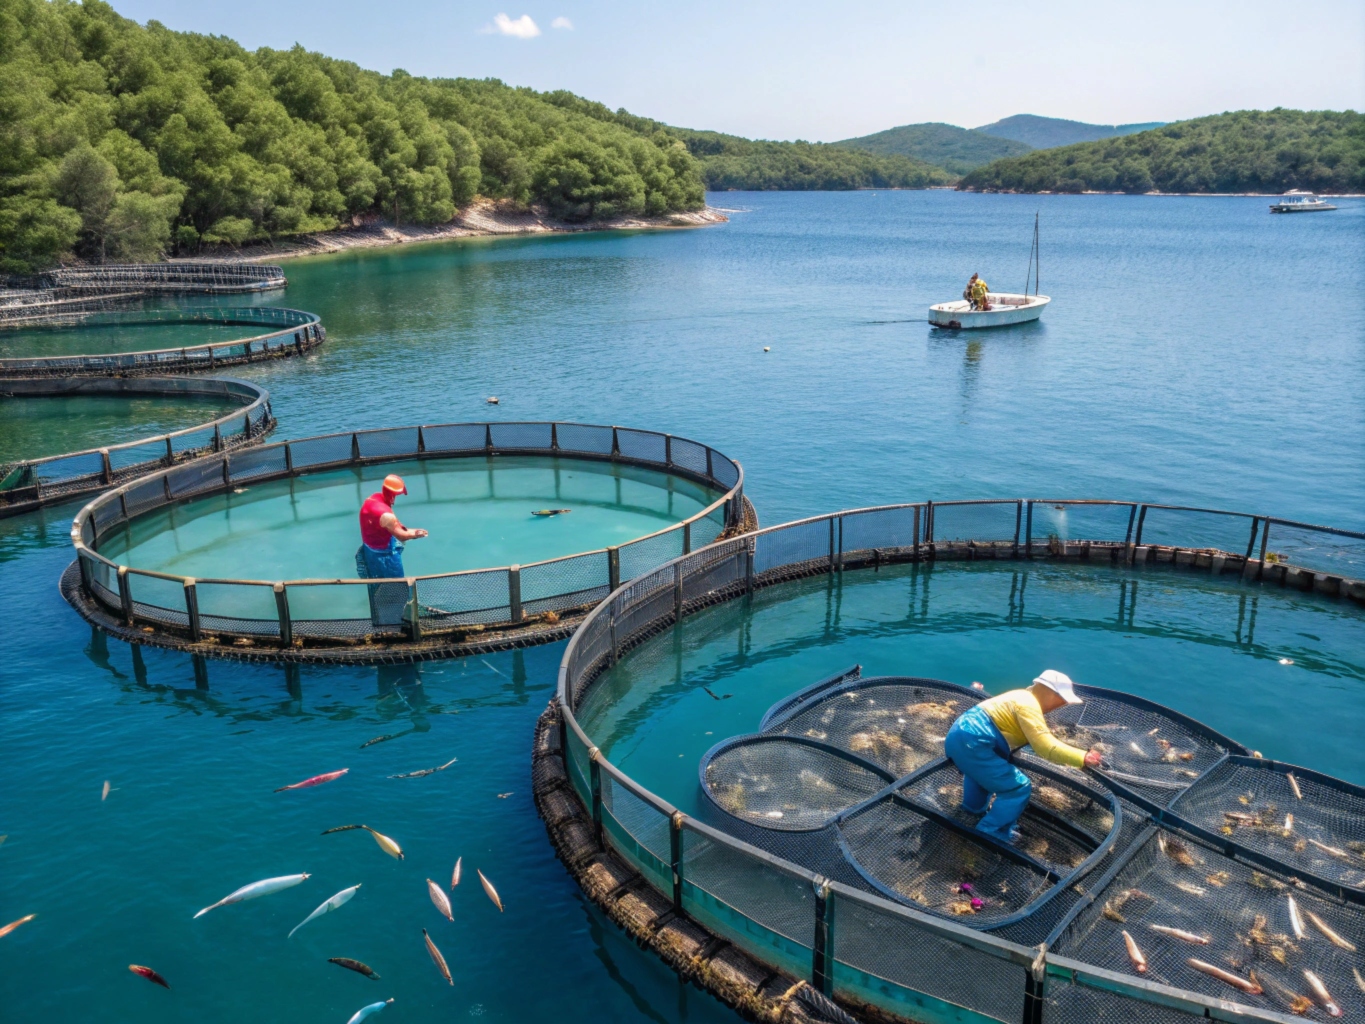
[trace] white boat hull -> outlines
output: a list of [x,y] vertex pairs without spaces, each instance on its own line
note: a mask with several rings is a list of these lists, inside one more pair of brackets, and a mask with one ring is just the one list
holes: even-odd
[[938,327],[958,329],[975,329],[1013,325],[1037,320],[1050,300],[1049,296],[1002,293],[991,293],[988,298],[992,308],[988,310],[972,310],[969,302],[961,300],[931,306],[929,312],[929,323]]

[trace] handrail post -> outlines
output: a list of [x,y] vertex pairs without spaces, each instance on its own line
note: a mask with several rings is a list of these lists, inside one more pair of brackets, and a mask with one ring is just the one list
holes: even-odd
[[815,898],[815,921],[811,986],[826,996],[832,995],[833,987],[834,943],[834,896],[825,877],[817,876],[813,883]]
[[1027,503],[1025,553],[1025,559],[1032,559],[1033,555],[1032,550],[1032,534],[1034,501],[1030,499]]
[[491,433],[491,423],[485,421],[485,451],[487,455],[491,455],[493,451],[493,441]]
[[426,450],[424,434],[424,429],[420,424],[417,429],[417,450],[418,454],[424,454]]
[[128,577],[128,567],[119,565],[117,573],[117,582],[122,613],[126,624],[130,626],[134,625],[134,612],[130,581]]
[[1133,543],[1135,548],[1142,545],[1142,537],[1148,506],[1142,503],[1138,514],[1136,530]]
[[100,448],[100,452],[102,464],[102,483],[107,484],[112,483],[113,476],[109,448]]
[[684,592],[681,563],[674,564],[674,609],[675,623],[681,624],[684,599]]
[[1261,542],[1259,564],[1256,577],[1259,580],[1263,577],[1267,551],[1269,534],[1271,524],[1269,517],[1266,517],[1261,537]]
[[918,563],[920,556],[920,538],[921,516],[921,508],[917,503],[914,508],[913,543],[913,552],[914,560]]
[[620,568],[619,547],[609,545],[606,549],[608,564],[608,579],[609,593],[613,592],[620,587]]
[[292,447],[290,442],[285,442],[284,447],[286,472],[291,476],[295,475],[292,454]]
[[599,760],[600,750],[595,746],[589,749],[589,771],[591,799],[591,813],[595,839],[598,845],[602,847],[602,795],[601,772]]
[[168,434],[165,439],[165,449],[166,447],[165,463],[168,467],[174,464],[174,454],[173,443],[171,438]]
[[1249,561],[1254,551],[1256,541],[1260,523],[1260,517],[1253,515],[1249,539],[1245,555],[1245,559]]
[[672,447],[672,441],[673,439],[671,434],[665,434],[665,465],[671,468],[673,466]]
[[610,455],[612,459],[620,456],[619,437],[618,428],[613,424],[612,431],[612,446]]
[[682,554],[690,554],[692,549],[691,542],[691,521],[685,521],[682,525]]
[[286,588],[283,582],[276,582],[272,587],[277,609],[281,646],[287,648],[293,645],[292,620],[290,613]]
[[201,623],[197,597],[197,586],[194,578],[186,578],[183,582],[185,603],[188,619],[191,641],[197,643],[202,639]]
[[925,503],[925,525],[924,529],[925,541],[925,545],[927,549],[927,556],[930,560],[934,560],[935,555],[933,535],[934,525],[934,504],[931,499]]
[[551,423],[551,443],[550,447],[552,451],[559,451],[559,446],[557,434],[557,422],[553,421]]
[[223,453],[221,457],[222,459],[222,480],[224,487],[230,487],[231,482],[230,461],[230,455]]
[[221,452],[223,448],[223,442],[221,428],[221,424],[215,422],[214,429],[213,451],[217,452]]
[[252,436],[252,428],[250,414],[249,412],[244,414],[243,431],[244,438],[249,441]]
[[837,571],[843,572],[843,546],[844,518],[841,514],[838,518],[837,533]]
[[1019,554],[1019,546],[1022,516],[1023,512],[1023,500],[1016,500],[1016,519],[1012,550],[1012,557],[1017,559]]
[[521,590],[521,577],[519,565],[512,565],[508,571],[508,588],[510,619],[514,623],[521,623],[523,616]]
[[834,571],[836,555],[835,517],[831,516],[827,519],[828,531],[828,555],[829,569],[831,573]]
[[674,912],[681,914],[683,910],[683,849],[682,830],[683,816],[681,812],[675,810],[670,817],[670,863],[672,878],[672,898]]
[[1135,518],[1137,513],[1137,504],[1130,505],[1130,513],[1125,538],[1125,549],[1132,541]]
[[709,479],[714,481],[713,462],[713,450],[707,445],[706,452],[706,474]]
[[752,594],[754,587],[754,578],[755,558],[757,538],[753,538],[746,544],[745,553],[745,588],[746,594]]
[[[408,605],[409,611],[410,639],[414,642],[421,640],[420,611],[420,606],[418,602],[418,583],[416,577],[410,577],[408,581],[410,598]],[[519,616],[520,609],[519,586],[518,589],[516,610]]]
[[356,462],[360,461],[361,455],[357,432],[353,432],[351,438],[351,461]]

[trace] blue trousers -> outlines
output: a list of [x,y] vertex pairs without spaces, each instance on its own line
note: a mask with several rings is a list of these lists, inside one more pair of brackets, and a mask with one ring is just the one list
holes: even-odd
[[402,560],[402,548],[392,536],[387,549],[375,550],[362,542],[356,554],[357,574],[363,579],[396,579],[401,582],[372,584],[368,588],[372,623],[376,626],[390,626],[402,624],[404,617],[404,612],[409,600],[409,587],[402,581],[405,576]]
[[1031,783],[1027,776],[1009,761],[1010,748],[999,730],[981,708],[973,707],[958,717],[945,738],[945,753],[964,775],[962,809],[973,814],[986,813],[976,826],[981,831],[1006,841],[1031,797]]

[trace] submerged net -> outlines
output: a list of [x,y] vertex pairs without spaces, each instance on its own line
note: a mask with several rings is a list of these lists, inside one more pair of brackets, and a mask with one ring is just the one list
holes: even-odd
[[[1363,1002],[1355,973],[1365,967],[1360,950],[1335,944],[1318,922],[1348,946],[1357,946],[1365,932],[1365,908],[1336,901],[1313,889],[1293,886],[1287,876],[1244,865],[1190,839],[1153,829],[1097,899],[1082,911],[1052,946],[1056,952],[1112,970],[1137,975],[1123,935],[1126,930],[1148,965],[1141,978],[1263,1008],[1298,1013],[1317,1020],[1326,1018],[1321,999],[1316,999],[1303,971],[1312,971],[1347,1014]],[[1262,990],[1258,995],[1190,966],[1191,957],[1223,970]],[[1297,929],[1290,905],[1292,896],[1301,930]],[[1188,934],[1188,939],[1159,929],[1175,929]]]
[[1314,773],[1283,771],[1264,763],[1229,760],[1217,766],[1172,805],[1172,811],[1197,826],[1285,864],[1287,869],[1355,888],[1365,888],[1365,796],[1353,787],[1318,779]]

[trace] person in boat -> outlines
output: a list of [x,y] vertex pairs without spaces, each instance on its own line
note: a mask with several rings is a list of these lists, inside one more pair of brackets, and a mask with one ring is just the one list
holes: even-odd
[[945,753],[963,774],[962,810],[983,816],[976,825],[977,830],[1007,842],[1017,841],[1019,834],[1015,826],[1031,797],[1031,781],[1012,761],[1012,754],[1027,743],[1035,754],[1051,762],[1072,767],[1099,766],[1101,759],[1098,749],[1086,751],[1061,742],[1051,733],[1044,716],[1066,705],[1082,703],[1070,678],[1059,671],[1048,669],[1035,678],[1030,688],[1013,690],[984,700],[959,716],[945,738]]
[[[358,516],[362,542],[356,554],[357,573],[362,579],[403,580],[405,576],[402,557],[403,547],[399,543],[427,537],[427,530],[406,527],[397,517],[393,507],[397,497],[409,493],[403,480],[398,474],[389,474],[384,480],[381,490],[369,496],[362,505]],[[408,590],[405,583],[372,584],[368,587],[373,621],[377,626],[401,623],[408,601]]]
[[990,310],[991,307],[988,300],[988,284],[977,274],[973,274],[968,286],[968,297],[973,310]]

